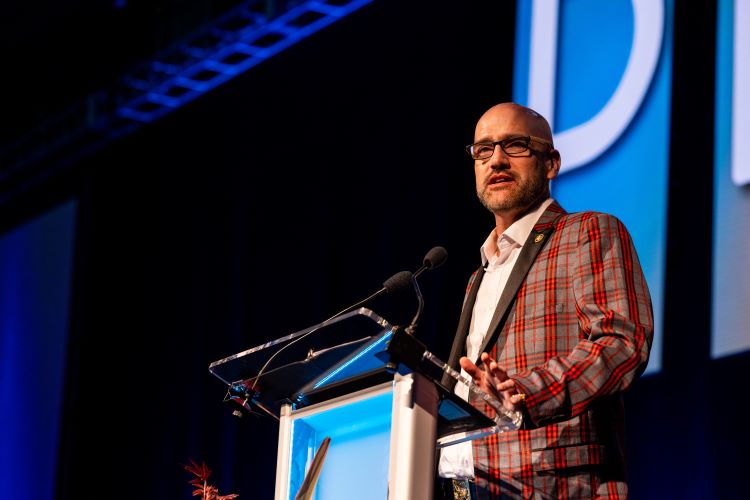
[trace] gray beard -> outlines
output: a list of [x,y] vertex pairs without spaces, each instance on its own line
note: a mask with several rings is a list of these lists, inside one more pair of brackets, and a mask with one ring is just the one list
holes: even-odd
[[482,190],[477,192],[477,196],[484,207],[491,212],[505,211],[519,209],[525,209],[533,205],[542,198],[548,196],[548,186],[544,175],[535,175],[523,183],[518,185],[517,189],[513,190],[502,200],[497,201],[489,199],[487,195],[488,186],[484,186]]

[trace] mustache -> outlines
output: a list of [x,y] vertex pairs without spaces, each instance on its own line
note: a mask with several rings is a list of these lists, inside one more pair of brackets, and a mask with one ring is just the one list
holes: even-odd
[[494,179],[501,178],[508,178],[514,181],[518,180],[515,175],[507,171],[501,172],[495,172],[490,174],[485,177],[484,182],[485,185],[490,185]]

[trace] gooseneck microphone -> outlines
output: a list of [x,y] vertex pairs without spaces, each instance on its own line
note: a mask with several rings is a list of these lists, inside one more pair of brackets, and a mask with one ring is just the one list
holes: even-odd
[[364,304],[384,294],[389,294],[402,291],[409,287],[412,281],[413,273],[406,271],[400,271],[384,281],[382,288],[368,297],[337,313],[326,321],[330,321],[342,315],[357,309]]
[[258,382],[272,361],[283,351],[328,324],[335,319],[360,307],[365,303],[384,294],[395,293],[406,289],[411,284],[415,290],[419,302],[418,311],[405,331],[412,335],[421,316],[424,305],[424,300],[416,279],[422,272],[436,268],[443,264],[447,258],[447,251],[442,247],[438,246],[430,249],[424,257],[422,266],[415,272],[401,271],[388,278],[383,284],[382,288],[364,299],[340,311],[310,330],[301,335],[282,347],[267,360],[256,375],[250,390],[254,391]]
[[383,284],[382,288],[368,297],[338,312],[315,327],[301,335],[282,347],[271,356],[264,364],[256,375],[250,390],[254,390],[258,382],[271,362],[283,351],[326,325],[335,319],[349,312],[356,310],[363,304],[383,294],[388,294],[398,292],[404,290],[414,283],[413,274],[409,271],[401,271],[388,278]]
[[406,333],[413,335],[423,311],[424,305],[424,299],[416,279],[423,271],[435,269],[445,263],[447,259],[447,250],[441,246],[436,246],[428,251],[423,260],[423,264],[411,277],[411,281],[417,296],[418,302],[418,308],[416,313],[409,326],[405,329]]
[[444,264],[447,259],[447,250],[441,246],[436,246],[428,251],[423,260],[423,265],[414,273],[413,277],[416,278],[425,270],[429,270],[437,268]]

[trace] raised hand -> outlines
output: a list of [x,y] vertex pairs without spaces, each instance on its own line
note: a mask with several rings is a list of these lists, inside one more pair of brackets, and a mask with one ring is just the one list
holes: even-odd
[[509,378],[506,371],[502,368],[486,352],[481,354],[480,360],[481,360],[480,366],[475,365],[469,358],[465,357],[460,358],[459,362],[461,367],[471,376],[473,380],[481,389],[497,398],[507,410],[520,411],[526,395],[519,392],[513,380]]

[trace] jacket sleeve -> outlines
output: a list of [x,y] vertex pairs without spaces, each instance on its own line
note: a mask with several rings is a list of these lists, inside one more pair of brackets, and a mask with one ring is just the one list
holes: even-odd
[[526,415],[538,426],[568,419],[583,412],[599,398],[625,390],[643,371],[647,365],[653,332],[653,315],[650,295],[631,238],[622,222],[613,216],[599,213],[589,213],[581,221],[576,250],[571,252],[570,271],[580,340],[571,352],[551,357],[542,366],[536,366],[510,376],[525,395]]

